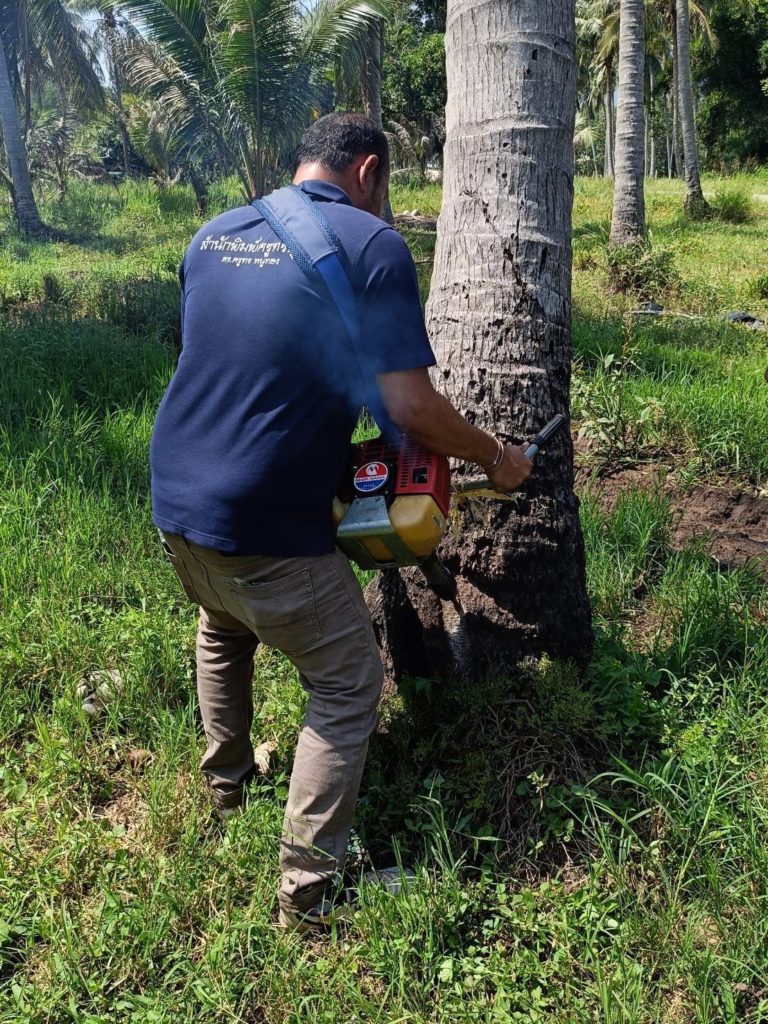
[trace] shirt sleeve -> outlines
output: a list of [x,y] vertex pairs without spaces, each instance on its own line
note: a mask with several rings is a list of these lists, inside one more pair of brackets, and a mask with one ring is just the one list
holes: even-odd
[[393,228],[385,228],[370,239],[357,261],[356,276],[361,302],[361,342],[363,359],[369,370],[375,374],[432,366],[436,362],[426,331],[420,300],[416,268],[404,239]]

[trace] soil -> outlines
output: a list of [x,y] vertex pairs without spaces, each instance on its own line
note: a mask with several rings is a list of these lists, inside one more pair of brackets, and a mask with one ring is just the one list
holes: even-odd
[[681,485],[674,464],[647,463],[629,467],[594,469],[583,452],[577,457],[576,486],[580,497],[589,494],[597,499],[601,507],[610,512],[622,492],[632,489],[656,489],[669,500],[673,519],[671,540],[673,548],[680,549],[694,542],[702,542],[713,558],[725,569],[749,564],[768,579],[768,493],[729,478],[716,478],[702,481],[687,487]]

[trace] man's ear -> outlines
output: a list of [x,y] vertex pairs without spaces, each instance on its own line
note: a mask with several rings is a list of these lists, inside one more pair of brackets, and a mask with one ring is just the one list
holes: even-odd
[[372,187],[375,187],[376,173],[379,163],[379,156],[370,153],[360,165],[358,169],[358,183],[361,190],[364,194],[368,194]]

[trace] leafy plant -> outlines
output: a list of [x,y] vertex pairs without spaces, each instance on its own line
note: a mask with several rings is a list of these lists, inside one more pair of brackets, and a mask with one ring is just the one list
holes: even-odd
[[589,441],[591,454],[603,461],[634,459],[644,445],[646,428],[660,420],[664,409],[657,399],[651,397],[640,403],[629,398],[627,385],[632,375],[641,372],[636,360],[640,351],[627,341],[619,353],[600,354],[599,361],[592,372],[586,372],[583,361],[577,361],[574,367],[571,391],[573,413],[579,424],[578,437]]

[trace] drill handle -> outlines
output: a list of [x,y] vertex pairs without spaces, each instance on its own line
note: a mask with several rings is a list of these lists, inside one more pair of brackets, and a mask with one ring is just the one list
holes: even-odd
[[538,452],[558,430],[562,428],[566,422],[566,417],[562,414],[556,414],[542,429],[531,442],[524,453],[528,459],[533,459]]

